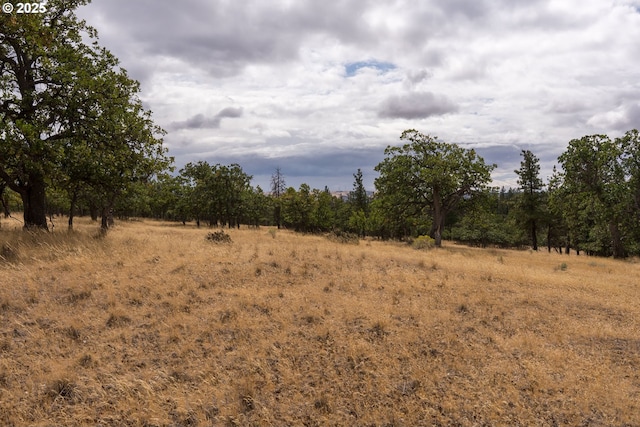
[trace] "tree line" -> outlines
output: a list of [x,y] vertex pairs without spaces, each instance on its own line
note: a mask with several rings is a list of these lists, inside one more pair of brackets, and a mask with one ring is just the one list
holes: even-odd
[[[486,163],[473,149],[465,149],[410,129],[400,137],[407,144],[387,147],[384,160],[377,165],[376,191],[373,195],[365,190],[363,172],[359,168],[353,175],[353,189],[344,197],[332,194],[328,188],[315,189],[304,183],[299,188],[287,187],[282,169],[275,169],[268,190],[251,186],[252,177],[237,164],[225,165],[204,162],[188,163],[177,174],[161,173],[148,180],[131,183],[113,205],[120,218],[145,217],[185,223],[193,222],[199,227],[275,226],[308,233],[344,232],[384,239],[409,239],[424,235],[432,236],[437,247],[446,239],[484,247],[491,246],[540,249],[562,253],[574,252],[621,258],[640,254],[640,135],[635,129],[614,140],[602,135],[588,136],[570,141],[568,148],[558,159],[559,167],[546,184],[540,177],[539,158],[529,150],[522,150],[517,189],[491,187],[490,173],[496,165]],[[91,213],[91,198],[79,198],[72,202],[67,193],[52,190],[48,194],[50,213]]]
[[355,171],[353,189],[346,198],[332,196],[328,188],[314,189],[303,183],[299,188],[287,187],[282,169],[275,169],[268,189],[251,186],[252,177],[237,164],[225,165],[201,161],[189,163],[176,173],[162,141],[164,131],[155,124],[139,98],[139,83],[131,79],[109,51],[99,46],[95,30],[76,17],[74,10],[90,0],[50,0],[44,14],[18,16],[9,14],[0,15],[0,197],[5,216],[13,210],[22,210],[25,229],[49,229],[52,214],[65,213],[71,229],[75,215],[91,215],[107,231],[114,217],[148,217],[212,227],[264,226],[286,227],[301,232],[345,232],[385,239],[405,239],[429,235],[439,247],[445,238],[481,246],[528,247],[567,252],[572,251],[619,258],[640,254],[640,137],[636,129],[614,140],[605,135],[591,135],[570,141],[551,179],[546,183],[539,177],[539,160],[533,152],[523,149],[517,188],[499,189],[491,186],[491,173],[497,165],[488,163],[472,149],[466,149],[412,129],[400,135],[401,145],[389,145],[376,168],[375,194],[371,197],[364,188],[362,170]]

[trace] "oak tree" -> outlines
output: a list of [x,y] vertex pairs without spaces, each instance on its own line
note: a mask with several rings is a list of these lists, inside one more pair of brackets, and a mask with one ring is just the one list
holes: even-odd
[[47,228],[46,209],[46,188],[53,184],[66,183],[72,195],[81,183],[86,183],[93,191],[101,194],[102,209],[108,208],[126,183],[144,177],[166,166],[170,162],[159,138],[160,130],[153,126],[148,112],[144,110],[137,96],[139,89],[138,83],[130,79],[111,53],[97,44],[97,32],[74,14],[75,9],[90,0],[49,0],[44,13],[19,15],[15,14],[0,14],[0,168],[0,177],[13,190],[20,194],[23,202],[25,228]]
[[464,149],[455,144],[440,142],[436,138],[421,133],[415,130],[405,130],[400,139],[409,142],[401,146],[388,146],[385,151],[386,158],[374,168],[381,175],[374,181],[380,196],[391,200],[390,204],[413,216],[431,216],[431,228],[429,234],[435,241],[437,246],[441,246],[442,233],[446,217],[464,197],[484,189],[491,180],[490,174],[496,165],[487,164],[473,149]]

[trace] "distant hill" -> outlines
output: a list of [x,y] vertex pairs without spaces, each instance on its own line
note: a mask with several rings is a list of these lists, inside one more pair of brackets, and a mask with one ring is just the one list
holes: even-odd
[[[350,190],[348,191],[332,191],[331,194],[332,196],[340,198],[344,201],[347,201],[351,192]],[[374,193],[373,191],[368,191],[366,192],[368,197],[371,198],[373,197]]]

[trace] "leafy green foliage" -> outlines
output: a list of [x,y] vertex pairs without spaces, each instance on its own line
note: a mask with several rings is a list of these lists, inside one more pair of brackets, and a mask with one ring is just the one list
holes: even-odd
[[272,216],[272,200],[264,192],[259,185],[255,189],[251,188],[247,188],[242,194],[242,199],[243,213],[242,218],[245,223],[251,225],[249,226],[257,227],[263,224],[268,224]]
[[522,245],[525,238],[521,230],[516,224],[517,211],[514,207],[522,193],[511,192],[498,192],[493,190],[477,193],[472,197],[461,202],[458,212],[459,217],[457,221],[452,223],[450,227],[450,237],[455,240],[476,246],[486,247],[492,245],[503,247],[518,247]]
[[[194,218],[199,226],[201,220],[207,220],[210,226],[225,225],[232,227],[239,225],[241,219],[246,215],[245,208],[252,195],[247,194],[252,191],[250,186],[251,176],[245,173],[238,164],[224,165],[217,164],[212,166],[206,162],[201,161],[197,163],[189,163],[180,171],[184,188],[182,193],[185,212],[189,217]],[[256,212],[251,212],[252,218],[256,217]]]
[[279,230],[282,225],[282,208],[281,197],[285,192],[287,188],[286,187],[285,179],[280,167],[277,167],[274,173],[271,178],[271,195],[273,199],[273,217],[276,225]]
[[625,171],[625,165],[622,161],[623,151],[621,140],[612,141],[607,135],[592,135],[570,141],[568,148],[558,159],[563,169],[558,178],[561,183],[556,189],[554,201],[566,220],[573,245],[588,252],[601,255],[612,255],[617,258],[625,257],[627,250],[624,241],[624,218],[631,203],[631,177],[629,172]]
[[167,167],[171,161],[162,145],[162,130],[153,125],[149,112],[144,110],[138,97],[139,85],[128,77],[112,54],[98,45],[96,31],[75,16],[74,9],[89,2],[85,0],[52,0],[47,3],[46,13],[19,16],[7,14],[0,15],[0,92],[2,101],[0,105],[0,176],[10,188],[20,194],[23,202],[25,226],[47,228],[45,204],[47,188],[53,185],[68,192],[72,208],[81,196],[91,194],[91,203],[98,204],[105,210],[113,206],[117,198],[130,184],[138,182]]
[[350,213],[351,211],[348,221],[348,227],[350,231],[357,233],[360,237],[365,237],[369,230],[370,199],[364,186],[363,179],[363,174],[360,168],[353,176],[354,178],[353,190],[349,193],[348,202]]
[[354,211],[361,211],[367,214],[369,210],[369,198],[365,189],[363,181],[363,174],[360,168],[354,175],[354,180],[353,189],[349,195],[349,202],[353,208]]
[[542,191],[545,185],[539,176],[540,167],[538,158],[529,150],[522,150],[521,154],[523,158],[520,169],[514,171],[518,176],[518,183],[522,192],[517,207],[519,214],[517,217],[519,224],[529,233],[532,249],[538,250],[538,227],[540,222],[544,216],[544,199]]
[[441,237],[446,216],[452,211],[463,198],[483,189],[490,180],[490,173],[496,165],[487,165],[481,157],[473,150],[464,149],[454,144],[438,142],[436,138],[420,133],[415,130],[403,131],[401,138],[410,142],[400,147],[389,146],[385,151],[386,158],[374,169],[381,174],[374,182],[389,216],[403,219],[430,216],[432,220],[429,235],[435,239],[437,247],[441,245]]
[[421,250],[426,250],[435,248],[435,240],[429,236],[419,236],[413,240],[412,244],[411,244],[414,249]]

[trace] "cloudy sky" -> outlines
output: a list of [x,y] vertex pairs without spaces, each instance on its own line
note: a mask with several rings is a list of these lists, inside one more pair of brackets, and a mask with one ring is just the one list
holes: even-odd
[[531,149],[541,160],[543,178],[547,177],[556,160],[571,139],[597,133],[619,136],[629,129],[640,128],[640,0],[192,0],[170,1],[146,0],[95,0],[77,12],[99,31],[100,43],[117,55],[132,77],[142,82],[142,100],[153,112],[156,123],[168,131],[165,141],[179,168],[189,161],[205,160],[211,163],[239,163],[254,179],[253,184],[268,189],[270,176],[279,165],[288,185],[298,187],[303,181],[319,189],[350,190],[356,170],[362,168],[368,188],[373,190],[374,166],[382,160],[385,146],[398,144],[401,131],[411,128],[478,151],[490,163],[498,163],[493,185],[516,186],[513,171],[519,167],[521,149]]

